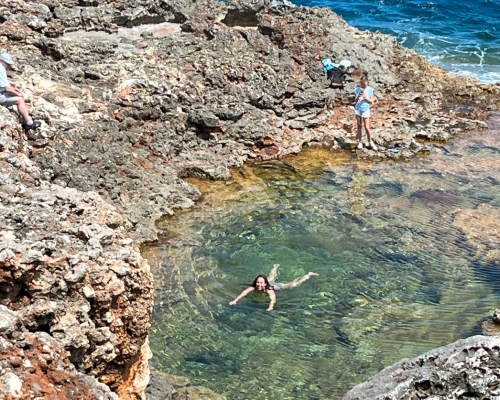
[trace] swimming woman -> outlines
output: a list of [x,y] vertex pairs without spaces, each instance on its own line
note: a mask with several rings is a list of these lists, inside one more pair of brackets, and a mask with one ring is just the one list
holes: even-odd
[[318,273],[310,272],[302,277],[288,283],[279,283],[274,281],[278,275],[279,264],[274,264],[268,278],[264,275],[258,275],[255,279],[251,286],[244,290],[239,296],[229,303],[231,305],[235,305],[239,299],[244,297],[254,290],[267,293],[270,298],[270,304],[266,311],[272,311],[276,300],[276,296],[275,291],[285,289],[297,287],[312,276],[318,276]]

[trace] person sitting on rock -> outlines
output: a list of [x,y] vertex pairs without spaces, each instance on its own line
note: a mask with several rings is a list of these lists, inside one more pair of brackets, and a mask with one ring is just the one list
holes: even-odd
[[258,275],[255,279],[251,286],[244,290],[239,296],[229,303],[231,305],[235,305],[238,300],[255,290],[267,293],[269,296],[271,301],[267,311],[272,311],[276,300],[275,291],[285,289],[297,287],[312,276],[318,276],[318,273],[310,272],[304,276],[288,283],[279,283],[274,281],[278,275],[278,269],[280,264],[274,264],[268,278],[264,275]]
[[354,110],[357,122],[357,134],[358,142],[357,149],[363,149],[362,136],[362,129],[364,124],[369,145],[374,151],[377,151],[377,146],[373,143],[371,134],[370,123],[370,108],[374,101],[374,89],[369,86],[369,82],[366,76],[363,76],[360,81],[360,85],[355,90],[355,100],[356,102]]
[[11,86],[8,80],[6,69],[10,68],[14,62],[11,56],[7,53],[2,53],[0,56],[0,105],[8,106],[17,105],[18,111],[22,116],[23,118],[22,124],[25,129],[31,129],[39,127],[41,125],[40,121],[33,120],[30,116],[25,102],[23,93],[18,89]]

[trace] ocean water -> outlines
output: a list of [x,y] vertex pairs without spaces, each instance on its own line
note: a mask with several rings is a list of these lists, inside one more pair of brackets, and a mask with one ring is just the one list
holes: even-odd
[[354,0],[292,0],[296,5],[329,7],[344,18],[350,24],[362,30],[380,31],[394,36],[405,46],[412,48],[435,64],[456,73],[475,77],[487,83],[500,82],[500,0]]
[[[190,377],[193,385],[207,386],[231,400],[338,400],[352,387],[402,358],[415,357],[429,350],[481,332],[481,323],[499,306],[500,286],[500,114],[488,121],[494,129],[472,133],[455,138],[430,156],[405,163],[352,160],[349,151],[332,152],[319,148],[312,148],[283,160],[250,164],[234,174],[234,180],[227,182],[195,181],[204,194],[204,200],[191,210],[178,213],[160,224],[168,235],[142,252],[149,261],[155,280],[155,299],[150,336],[153,366],[168,373]],[[228,304],[260,274],[268,274],[275,263],[280,263],[278,282],[290,282],[313,270],[319,274],[296,288],[278,291],[275,311],[267,312],[269,297],[251,294],[232,307]]]

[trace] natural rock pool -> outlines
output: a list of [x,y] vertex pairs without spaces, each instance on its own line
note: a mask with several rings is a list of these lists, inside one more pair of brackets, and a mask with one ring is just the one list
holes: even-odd
[[[191,211],[180,213],[160,225],[170,233],[159,243],[142,250],[151,263],[156,282],[156,294],[150,338],[154,355],[151,365],[168,373],[190,377],[193,384],[207,386],[230,399],[337,399],[354,386],[401,358],[416,356],[428,350],[480,332],[481,321],[497,306],[500,292],[500,119],[498,115],[489,120],[490,130],[459,136],[426,158],[397,163],[352,160],[350,152],[333,153],[322,149],[309,149],[285,160],[250,165],[235,173],[231,182],[195,182],[205,194],[204,201]],[[250,295],[233,306],[228,305],[259,273],[268,274],[274,263],[281,264],[278,282],[288,282],[312,270],[320,274],[294,289],[279,291],[274,312],[266,312],[268,297]]]

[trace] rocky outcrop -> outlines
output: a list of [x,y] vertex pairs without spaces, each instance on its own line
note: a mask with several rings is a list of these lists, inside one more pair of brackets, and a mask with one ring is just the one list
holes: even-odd
[[404,359],[385,369],[366,382],[355,387],[344,396],[342,400],[355,400],[424,399],[428,398],[439,399],[491,399],[500,394],[500,378],[498,371],[500,364],[500,337],[473,336],[439,348],[413,359]]
[[[50,364],[61,377],[62,381],[51,381],[51,374],[47,375],[47,383],[60,384],[68,373],[84,386],[84,382],[75,371],[85,372],[100,379],[116,391],[126,384],[128,388],[138,385],[140,389],[121,398],[133,399],[141,396],[147,381],[135,372],[131,383],[125,381],[131,371],[148,369],[140,364],[140,358],[149,355],[146,339],[149,327],[149,316],[152,305],[152,280],[147,263],[126,236],[123,218],[97,194],[51,184],[40,179],[40,170],[22,153],[17,151],[19,146],[0,130],[4,150],[0,155],[0,301],[2,309],[0,334],[9,345],[3,354],[6,358],[22,342],[21,348],[36,348],[39,340],[46,340],[47,354],[57,353],[60,364]],[[15,365],[4,364],[4,370],[17,376],[23,384],[21,394],[29,397],[30,381],[25,375],[34,373],[31,369],[36,352],[20,351]],[[40,366],[42,372],[46,373],[47,366]],[[55,342],[59,346],[55,350],[51,347]]]
[[[353,90],[360,75],[367,72],[376,91],[378,100],[373,124],[378,153],[368,149],[357,151],[357,157],[407,158],[431,149],[419,139],[445,140],[464,130],[486,127],[482,119],[487,109],[498,103],[500,88],[450,74],[433,66],[414,52],[399,45],[394,38],[377,33],[361,32],[328,9],[298,7],[289,2],[233,0],[229,2],[176,0],[127,4],[108,1],[75,3],[68,0],[56,4],[17,0],[0,9],[2,22],[0,33],[6,48],[19,62],[19,73],[14,79],[29,96],[39,115],[46,123],[40,131],[27,138],[33,149],[30,156],[40,168],[41,178],[52,183],[98,193],[124,216],[126,228],[137,242],[155,239],[154,221],[179,209],[188,208],[201,197],[198,190],[180,179],[191,176],[208,179],[230,179],[228,167],[241,166],[246,160],[274,158],[299,151],[304,143],[324,144],[336,148],[356,136],[352,112]],[[351,78],[344,89],[330,87],[319,61],[324,56],[352,60]],[[388,152],[396,146],[402,151]]]
[[62,400],[76,399],[89,399],[118,400],[118,396],[110,390],[108,386],[98,382],[95,378],[78,372],[67,356],[67,351],[61,343],[46,332],[30,332],[22,328],[22,314],[0,305],[0,347],[0,388],[1,398],[13,399],[18,398],[36,398],[46,400],[58,398]]
[[[61,369],[72,375],[75,370],[95,376],[123,398],[141,398],[147,378],[149,312],[152,301],[152,281],[146,261],[141,258],[135,245],[157,238],[156,219],[192,206],[201,196],[198,189],[181,178],[230,179],[229,169],[255,159],[271,159],[298,152],[305,143],[350,148],[355,134],[352,113],[353,90],[360,75],[367,72],[376,90],[378,101],[373,125],[379,150],[354,150],[353,157],[408,158],[433,149],[420,140],[445,140],[462,131],[484,127],[485,114],[499,105],[500,88],[443,72],[387,35],[356,30],[328,9],[298,7],[287,1],[142,0],[133,2],[54,0],[11,0],[0,5],[0,48],[13,54],[18,64],[10,80],[24,92],[37,116],[44,122],[40,130],[21,133],[14,115],[0,108],[0,303],[19,316],[19,329],[25,337],[50,336],[70,355],[66,360],[61,352]],[[351,59],[351,78],[344,88],[330,88],[319,61],[323,56]],[[5,387],[28,394],[31,389],[22,371],[11,365]],[[2,337],[16,347],[24,341],[5,331]],[[386,151],[393,147],[401,149],[398,153]]]

